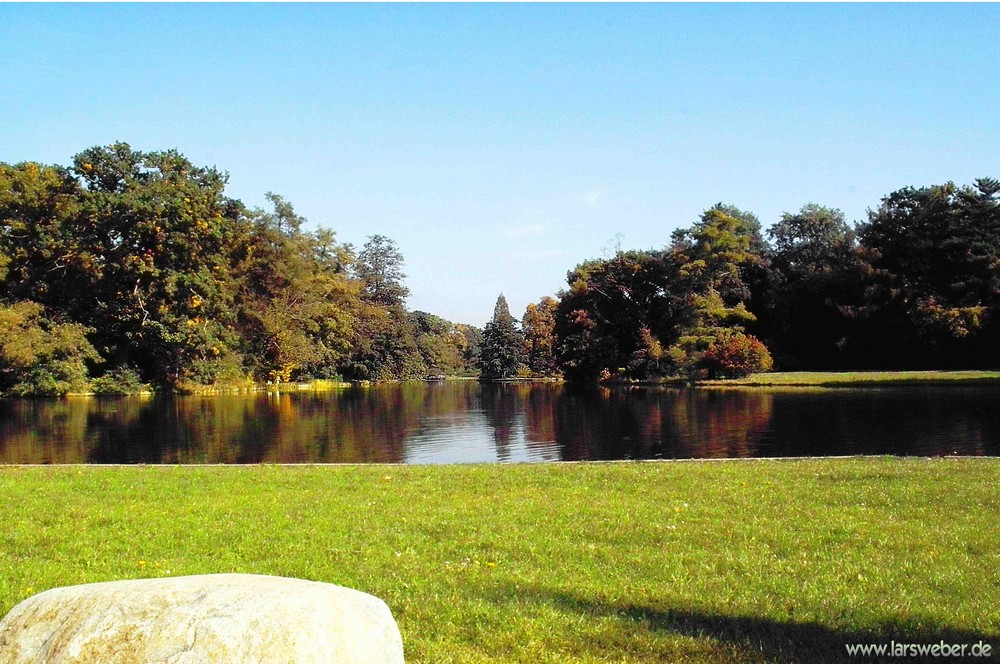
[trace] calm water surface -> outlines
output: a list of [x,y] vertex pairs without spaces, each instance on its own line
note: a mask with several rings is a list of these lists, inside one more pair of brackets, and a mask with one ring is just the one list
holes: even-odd
[[417,463],[524,462],[627,459],[815,456],[869,454],[918,455],[1000,455],[1000,388],[960,387],[712,390],[708,389],[630,388],[577,391],[558,384],[481,384],[471,381],[344,388],[338,393],[134,398],[16,399],[0,400],[0,463]]

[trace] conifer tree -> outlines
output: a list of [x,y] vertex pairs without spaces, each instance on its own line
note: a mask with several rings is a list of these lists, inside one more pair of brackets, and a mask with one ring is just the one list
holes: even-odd
[[523,343],[522,335],[515,326],[515,318],[511,316],[507,302],[502,292],[496,302],[493,318],[487,324],[484,329],[480,360],[481,378],[487,380],[500,380],[515,376],[520,362]]

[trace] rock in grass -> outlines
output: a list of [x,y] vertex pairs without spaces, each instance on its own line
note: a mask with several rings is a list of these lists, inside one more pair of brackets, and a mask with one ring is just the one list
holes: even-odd
[[172,663],[287,662],[390,663],[404,662],[401,635],[387,605],[380,599],[358,591],[329,584],[298,579],[242,574],[218,574],[89,584],[51,589],[20,602],[0,623],[0,664],[51,662],[98,663]]

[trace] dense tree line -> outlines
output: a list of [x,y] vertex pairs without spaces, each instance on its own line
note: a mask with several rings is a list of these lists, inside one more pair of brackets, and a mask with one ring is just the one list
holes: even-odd
[[320,378],[391,380],[441,375],[478,375],[486,379],[562,375],[571,380],[728,377],[772,369],[986,368],[1000,362],[1000,181],[982,178],[970,186],[908,187],[887,195],[865,221],[850,226],[839,210],[811,204],[785,215],[765,232],[755,215],[721,203],[705,211],[691,227],[675,231],[663,249],[623,251],[581,263],[567,274],[567,288],[528,306],[518,322],[501,294],[486,329],[454,324],[427,312],[407,311],[403,257],[393,240],[375,233],[359,251],[324,227],[309,232],[289,201],[268,193],[269,210],[251,209],[225,194],[226,176],[215,169],[195,166],[176,151],[140,152],[122,143],[85,150],[70,167],[0,163],[0,391],[10,394],[57,394],[89,388],[104,392],[130,391],[145,383],[174,386],[235,381],[290,381]]
[[971,186],[946,185],[902,189],[886,196],[865,222],[849,226],[841,211],[809,203],[796,213],[787,213],[764,234],[756,216],[721,203],[706,211],[691,228],[676,231],[666,249],[618,252],[608,258],[586,261],[567,273],[568,288],[560,292],[550,341],[558,368],[570,379],[737,376],[777,367],[788,370],[947,368],[993,368],[1000,362],[1000,181],[980,178]]
[[290,202],[269,193],[269,210],[250,209],[225,194],[226,176],[215,169],[196,166],[176,151],[140,152],[122,143],[87,150],[75,157],[71,167],[0,163],[0,392],[55,394],[94,387],[108,392],[146,382],[163,385],[244,380],[279,381],[337,377],[374,380],[423,378],[428,372],[465,373],[476,371],[479,331],[405,308],[403,258],[393,240],[374,234],[360,251],[338,241],[331,229],[306,230]]

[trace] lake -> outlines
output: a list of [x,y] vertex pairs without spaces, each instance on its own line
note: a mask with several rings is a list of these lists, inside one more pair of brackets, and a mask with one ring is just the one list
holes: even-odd
[[1000,455],[1000,387],[927,387],[696,389],[649,387],[578,390],[556,383],[479,384],[473,380],[348,387],[335,392],[214,396],[166,396],[115,398],[0,399],[0,463],[13,464],[387,463],[539,462],[671,458],[731,458],[852,455]]

